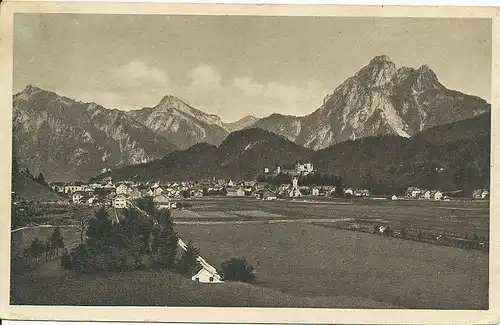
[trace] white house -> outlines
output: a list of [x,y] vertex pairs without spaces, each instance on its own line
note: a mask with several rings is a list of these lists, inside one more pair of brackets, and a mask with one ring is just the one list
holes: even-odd
[[347,188],[344,192],[345,195],[351,195],[351,197],[354,193],[354,192],[353,190],[349,188],[348,190]]
[[398,197],[395,195],[394,194],[391,198],[391,200],[398,200]]
[[116,187],[116,194],[121,195],[119,194],[128,195],[130,191],[130,190],[127,185],[123,184],[120,184],[120,185]]
[[316,187],[315,187],[311,189],[311,195],[314,196],[319,196],[320,194],[320,189]]
[[126,208],[127,206],[127,200],[125,196],[121,194],[113,198],[112,202],[112,206],[115,208],[119,209],[120,208]]
[[203,268],[196,274],[192,277],[192,280],[197,282],[208,283],[219,283],[223,282],[221,279],[220,275],[215,271],[215,272],[205,267],[201,267]]
[[80,204],[81,202],[81,198],[82,200],[83,196],[81,193],[77,192],[72,195],[72,199],[73,203]]
[[[205,283],[221,283],[223,282],[220,276],[215,268],[209,264],[199,255],[196,259],[199,263],[201,267],[201,270],[195,274],[192,278],[193,281]],[[183,239],[178,239],[178,244],[181,249],[186,250],[188,246],[181,240]]]

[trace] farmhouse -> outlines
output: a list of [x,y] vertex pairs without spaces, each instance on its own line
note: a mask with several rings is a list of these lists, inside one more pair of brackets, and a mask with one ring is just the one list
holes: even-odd
[[205,283],[222,283],[221,278],[219,274],[215,271],[215,269],[208,268],[203,266],[201,270],[191,278],[194,281]]
[[162,195],[164,194],[156,196],[153,198],[153,202],[158,209],[168,209],[172,208],[172,203],[167,195]]
[[420,196],[422,191],[417,187],[409,187],[406,192],[407,196],[414,198],[416,198]]
[[355,190],[354,192],[354,196],[361,197],[366,197],[370,195],[369,190],[365,189],[360,189],[362,190]]
[[127,201],[126,197],[122,194],[115,196],[112,201],[112,206],[117,209],[127,208]]
[[424,198],[430,200],[441,200],[443,197],[443,195],[441,191],[435,190],[429,191],[431,190],[428,190],[424,192]]
[[315,187],[311,189],[311,195],[314,196],[319,196],[320,194],[320,189],[316,187]]
[[345,195],[350,195],[350,196],[354,195],[354,191],[353,190],[349,188],[350,189],[346,189],[344,192]]

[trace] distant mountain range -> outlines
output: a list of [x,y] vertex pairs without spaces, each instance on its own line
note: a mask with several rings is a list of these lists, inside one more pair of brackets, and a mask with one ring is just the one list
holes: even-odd
[[485,113],[469,119],[424,130],[409,138],[396,135],[382,135],[343,142],[319,151],[314,151],[299,145],[279,135],[256,128],[241,130],[230,134],[226,140],[218,147],[204,143],[198,144],[184,151],[176,151],[161,159],[142,164],[128,166],[116,169],[99,177],[111,176],[114,180],[135,180],[139,181],[158,180],[192,180],[215,177],[237,180],[255,179],[262,172],[264,165],[273,168],[278,164],[293,163],[297,160],[310,160],[320,172],[334,174],[342,177],[346,186],[359,188],[365,187],[384,194],[397,192],[401,193],[406,187],[414,185],[433,189],[452,190],[463,189],[468,192],[475,188],[489,187],[490,145],[490,113]]
[[429,67],[424,65],[417,69],[403,67],[398,70],[386,55],[374,58],[364,67],[334,90],[332,94],[325,97],[323,105],[311,114],[303,117],[299,117],[273,114],[256,122],[253,126],[271,131],[308,148],[319,150],[340,142],[370,136],[386,134],[395,134],[406,137],[428,128],[476,116],[490,110],[490,104],[478,97],[466,95],[456,91],[449,90],[439,82],[437,76]]
[[[218,116],[205,113],[172,96],[165,96],[156,106],[129,111],[111,110],[94,103],[82,103],[36,87],[29,86],[13,97],[13,140],[14,154],[22,166],[29,167],[34,173],[43,172],[47,180],[69,180],[86,179],[106,169],[149,162],[165,156],[169,165],[165,168],[184,167],[173,158],[199,151],[200,160],[203,154],[212,155],[226,155],[225,148],[230,151],[228,144],[237,142],[239,136],[249,136],[255,143],[250,146],[270,152],[268,156],[257,157],[249,156],[247,164],[267,158],[271,164],[289,156],[277,146],[282,146],[300,154],[312,154],[312,150],[322,150],[344,141],[379,135],[392,134],[402,137],[409,137],[429,128],[474,117],[490,110],[490,105],[482,99],[446,89],[438,80],[434,72],[426,66],[415,69],[405,67],[397,69],[387,56],[379,56],[335,89],[333,93],[324,98],[324,104],[310,115],[300,117],[275,114],[259,119],[250,115],[232,123],[223,123]],[[233,175],[228,166],[241,167],[240,175],[251,175],[262,166],[246,168],[232,156],[223,156],[213,160],[221,163],[226,173]],[[259,143],[267,132],[258,135],[254,129],[250,135],[239,131],[256,128],[268,131],[283,137],[272,141],[276,148],[260,147]]]

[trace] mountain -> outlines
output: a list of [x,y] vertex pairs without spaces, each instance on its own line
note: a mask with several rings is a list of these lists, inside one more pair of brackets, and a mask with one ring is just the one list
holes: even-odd
[[231,123],[227,123],[225,124],[227,128],[230,132],[232,132],[247,128],[251,126],[257,122],[260,119],[256,117],[251,115],[249,115],[237,121]]
[[428,66],[424,65],[417,69],[405,67],[398,69],[388,56],[382,55],[374,58],[363,68],[336,88],[333,93],[325,97],[323,105],[311,114],[303,117],[297,117],[273,114],[256,122],[254,126],[282,135],[298,144],[317,150],[325,148],[333,144],[352,139],[385,134],[394,134],[404,137],[409,137],[421,131],[432,127],[473,117],[490,110],[490,105],[481,98],[467,95],[448,89],[440,83],[436,75]]
[[236,180],[244,180],[255,179],[262,171],[263,165],[272,166],[286,162],[294,162],[298,159],[310,159],[312,151],[282,137],[264,130],[256,128],[250,128],[231,133],[218,147],[205,143],[199,143],[184,151],[176,151],[163,158],[146,163],[118,168],[99,176],[101,178],[109,176],[116,180],[136,180],[140,181],[153,180],[165,181],[170,180],[198,180],[204,178],[221,177]]
[[374,193],[383,194],[401,193],[409,186],[420,186],[424,188],[447,190],[463,189],[468,192],[475,188],[489,187],[490,145],[490,113],[485,113],[476,117],[431,128],[422,131],[409,138],[398,135],[381,135],[346,141],[318,151],[302,147],[283,137],[257,128],[246,129],[231,133],[218,147],[204,143],[198,144],[184,151],[176,151],[161,159],[142,164],[118,168],[100,176],[110,176],[117,180],[133,179],[138,181],[157,180],[163,181],[176,180],[197,180],[202,178],[221,177],[237,180],[253,180],[261,173],[264,166],[273,167],[277,164],[293,163],[297,160],[311,160],[318,172],[334,174],[343,178],[345,187],[370,188]]
[[21,198],[25,200],[40,201],[57,201],[65,199],[50,189],[42,185],[30,178],[20,173],[13,173],[12,178],[12,190],[17,198]]
[[344,183],[351,187],[358,188],[369,187],[377,193],[387,194],[396,192],[401,193],[407,186],[419,186],[423,188],[447,190],[463,190],[467,194],[476,188],[488,188],[490,183],[490,154],[491,114],[488,112],[472,118],[424,130],[409,138],[393,135],[384,135],[346,141],[316,152],[312,159],[316,168],[334,173],[344,178]]
[[46,179],[51,180],[67,181],[87,178],[106,168],[144,162],[163,156],[178,148],[166,139],[130,117],[122,111],[106,109],[94,103],[82,103],[33,86],[27,86],[24,90],[13,97],[13,150],[18,159],[33,171],[44,173]]
[[161,136],[166,138],[175,145],[181,149],[185,149],[199,142],[204,142],[219,145],[229,132],[227,127],[218,116],[205,113],[190,106],[174,96],[165,96],[155,107],[129,111],[127,115],[141,123]]

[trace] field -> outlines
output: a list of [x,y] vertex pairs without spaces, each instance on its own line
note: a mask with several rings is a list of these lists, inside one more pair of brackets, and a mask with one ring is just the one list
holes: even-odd
[[88,275],[75,274],[71,272],[63,272],[57,262],[45,263],[38,271],[16,276],[11,281],[11,303],[25,305],[68,305],[77,306],[93,305],[116,306],[222,306],[233,307],[238,306],[251,307],[330,307],[334,306],[340,308],[398,308],[398,306],[373,301],[369,299],[337,296],[312,298],[308,297],[296,297],[273,289],[242,283],[206,284],[194,282],[179,275],[164,271],[155,270],[119,273],[103,273]]
[[[368,298],[381,302],[412,308],[483,309],[488,307],[488,254],[478,251],[460,249],[369,234],[328,228],[313,224],[303,224],[300,220],[351,218],[355,220],[369,220],[389,223],[393,226],[414,227],[438,232],[447,231],[482,235],[488,233],[489,215],[488,202],[453,201],[449,202],[369,200],[356,201],[339,201],[318,203],[279,201],[268,202],[246,199],[222,199],[218,200],[192,202],[193,206],[190,210],[201,216],[203,221],[214,218],[214,224],[198,223],[186,224],[178,224],[177,228],[182,238],[196,243],[205,259],[217,267],[226,258],[243,256],[255,267],[258,277],[258,285],[298,296],[321,297],[336,295]],[[175,211],[173,216],[176,221],[184,220],[182,212]],[[295,222],[275,223],[271,221],[284,217]],[[237,224],[225,222],[231,216],[242,223]],[[260,223],[244,223],[249,220],[268,220]]]
[[[164,271],[148,271],[83,275],[63,272],[56,261],[41,264],[38,269],[12,276],[12,304],[119,305],[228,306],[283,307],[378,308],[488,309],[488,254],[481,251],[454,248],[352,231],[340,230],[325,225],[327,221],[332,225],[341,220],[384,222],[393,225],[440,231],[487,234],[489,227],[489,211],[487,202],[460,201],[442,202],[417,201],[337,200],[319,202],[303,201],[261,201],[253,199],[190,199],[192,207],[187,210],[173,210],[173,217],[178,232],[183,241],[192,240],[207,262],[217,267],[226,259],[232,257],[245,257],[258,273],[255,284],[229,283],[214,285],[203,285]],[[51,229],[24,230],[12,238],[21,246],[28,244],[34,236],[43,238],[51,234]],[[74,230],[67,229],[62,233],[70,241],[78,240],[78,235]]]

